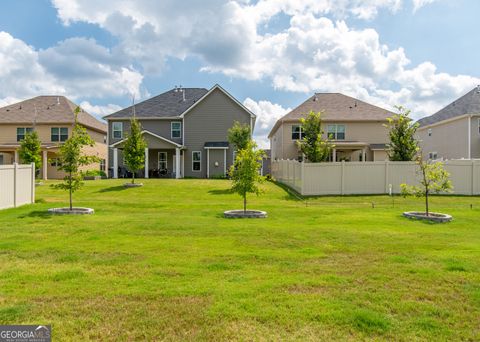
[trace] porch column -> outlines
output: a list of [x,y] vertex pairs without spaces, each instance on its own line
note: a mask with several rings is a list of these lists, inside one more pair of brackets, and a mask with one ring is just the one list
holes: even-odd
[[335,162],[336,162],[336,149],[334,148],[333,150],[332,161]]
[[145,165],[144,178],[149,178],[149,149],[147,146],[145,149]]
[[366,162],[366,151],[364,148],[362,151],[362,161],[365,162]]
[[209,178],[209,150],[211,149],[207,149],[207,178]]
[[228,150],[224,149],[224,176],[226,176],[227,172],[227,166],[226,151]]
[[15,150],[14,153],[14,161],[15,163],[20,164],[19,156],[18,151],[19,150]]
[[176,150],[175,167],[176,171],[175,174],[175,178],[177,179],[181,178],[180,174],[181,172],[180,168],[181,168],[180,152],[180,148],[177,147]]
[[42,174],[43,180],[47,180],[48,178],[48,174],[47,176],[48,170],[48,151],[46,150],[43,151],[42,160]]
[[118,178],[118,150],[119,149],[115,148],[113,150],[113,178]]

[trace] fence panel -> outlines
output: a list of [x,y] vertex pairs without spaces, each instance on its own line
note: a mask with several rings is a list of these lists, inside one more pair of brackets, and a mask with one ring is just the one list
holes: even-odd
[[35,178],[34,180],[35,170],[33,165],[20,165],[14,164],[12,165],[0,165],[0,209],[3,209],[33,203],[35,195]]
[[[391,185],[393,193],[400,193],[400,184],[405,183],[413,185],[419,183],[420,177],[417,165],[413,162],[367,162],[301,163],[291,160],[272,161],[272,175],[279,181],[291,187],[303,195],[330,195],[353,194],[387,194]],[[473,160],[451,160],[444,162],[444,167],[450,174],[450,178],[454,187],[453,193],[464,195],[480,195],[480,161]]]

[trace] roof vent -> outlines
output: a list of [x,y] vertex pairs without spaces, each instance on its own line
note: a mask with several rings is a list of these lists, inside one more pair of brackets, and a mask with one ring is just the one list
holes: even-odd
[[22,108],[21,104],[19,107],[20,111]]
[[477,85],[477,87],[476,92],[480,94],[480,85]]
[[355,105],[353,106],[357,107],[357,101],[355,101]]
[[316,94],[313,99],[314,102],[318,101],[318,98]]

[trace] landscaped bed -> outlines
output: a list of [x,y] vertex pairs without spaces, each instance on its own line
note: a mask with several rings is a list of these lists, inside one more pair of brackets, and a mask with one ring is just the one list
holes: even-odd
[[293,340],[477,340],[480,335],[480,197],[432,196],[431,203],[435,211],[451,213],[456,219],[449,224],[437,225],[403,218],[400,212],[417,210],[423,203],[421,199],[380,196],[365,196],[308,198],[308,206],[271,183],[265,184],[265,195],[249,197],[249,207],[268,211],[268,218],[260,220],[226,220],[222,212],[239,206],[239,197],[229,191],[229,181],[151,179],[142,181],[145,187],[126,190],[121,179],[89,182],[75,194],[75,206],[95,208],[95,216],[48,215],[47,208],[68,206],[66,193],[45,186],[36,188],[38,204],[0,211],[0,324],[52,324],[54,340]]

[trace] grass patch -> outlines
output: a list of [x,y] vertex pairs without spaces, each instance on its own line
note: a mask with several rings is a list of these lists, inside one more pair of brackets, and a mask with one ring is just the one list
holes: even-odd
[[229,191],[229,181],[148,179],[142,188],[124,189],[122,180],[101,180],[87,183],[74,197],[75,205],[95,208],[95,214],[84,216],[53,216],[45,213],[48,208],[67,205],[67,193],[50,188],[51,181],[36,189],[39,199],[36,204],[0,211],[0,324],[53,324],[55,338],[61,340],[142,340],[300,340],[304,341],[333,340],[476,340],[480,334],[480,326],[476,317],[480,317],[480,230],[478,226],[480,211],[480,197],[432,196],[431,210],[452,214],[455,220],[448,224],[430,225],[401,217],[401,212],[422,209],[422,199],[396,197],[394,204],[388,196],[309,197],[307,201],[271,182],[265,184],[265,195],[248,197],[248,208],[268,211],[269,218],[260,220],[229,220],[222,217],[223,211],[242,207],[242,199]]

